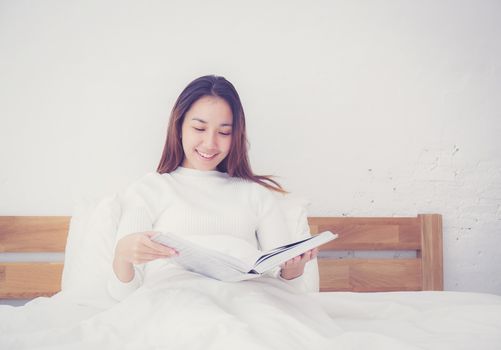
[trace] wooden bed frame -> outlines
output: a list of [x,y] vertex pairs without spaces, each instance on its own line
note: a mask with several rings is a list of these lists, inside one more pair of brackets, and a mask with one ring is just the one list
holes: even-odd
[[[416,251],[415,257],[407,258],[319,258],[320,284],[320,291],[354,291],[358,292],[443,290],[442,235],[442,222],[440,214],[422,214],[414,217],[365,218],[361,217],[312,217],[308,219],[312,235],[328,229],[339,234],[339,238],[321,247],[322,257],[329,251]],[[0,253],[53,252],[64,252],[70,218],[66,216],[0,216]],[[63,262],[0,262],[0,299],[28,299],[40,296],[51,296],[60,290]]]

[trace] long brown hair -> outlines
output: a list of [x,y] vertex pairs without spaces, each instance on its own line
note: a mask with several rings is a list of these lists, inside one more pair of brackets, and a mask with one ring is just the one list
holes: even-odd
[[186,112],[191,108],[192,104],[202,97],[207,96],[212,96],[224,99],[229,105],[231,109],[233,118],[232,136],[231,145],[229,153],[223,161],[217,166],[217,170],[221,172],[227,172],[229,176],[243,178],[257,183],[272,190],[282,193],[287,193],[276,180],[272,180],[270,175],[257,175],[253,174],[248,157],[248,143],[246,135],[245,120],[245,114],[238,93],[232,84],[223,77],[212,75],[200,77],[191,82],[181,93],[176,101],[172,110],[168,127],[166,140],[162,156],[157,169],[157,173],[170,173],[183,163],[184,153],[181,140],[181,134],[182,126]]

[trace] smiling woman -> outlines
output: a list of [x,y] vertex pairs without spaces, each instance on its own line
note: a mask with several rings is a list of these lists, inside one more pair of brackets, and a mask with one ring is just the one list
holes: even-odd
[[[233,239],[237,239],[258,249],[267,250],[290,243],[291,237],[284,215],[272,192],[286,193],[279,184],[267,176],[256,175],[252,172],[248,158],[244,111],[238,93],[232,84],[223,77],[203,76],[191,82],[182,92],[174,105],[169,123],[164,150],[156,173],[148,175],[129,187],[124,198],[113,263],[113,275],[109,281],[109,292],[115,299],[122,300],[142,285],[144,278],[161,269],[166,274],[179,274],[178,266],[169,263],[169,258],[179,254],[173,247],[164,246],[152,240],[156,232],[172,232],[182,236],[197,236],[199,240],[209,237],[223,236],[222,245],[228,245]],[[306,263],[315,258],[319,251],[315,248],[289,260],[267,274],[302,290],[305,284],[302,277]]]
[[[216,157],[210,165],[217,165],[211,169],[227,173],[231,177],[236,177],[246,179],[262,185],[274,191],[285,192],[278,183],[267,176],[255,175],[252,171],[248,157],[245,113],[238,93],[232,83],[222,77],[210,75],[198,78],[191,82],[181,93],[173,107],[168,127],[166,140],[162,156],[157,171],[159,173],[170,173],[180,166],[184,166],[183,162],[195,152],[193,158],[201,160],[215,156],[218,152],[222,153],[223,149],[218,149],[217,146],[222,147],[229,143],[228,149],[225,157]],[[202,137],[191,137],[191,133],[186,135],[188,126],[194,127],[193,131],[204,134],[204,142],[211,142],[216,144],[208,145],[202,142]],[[184,137],[189,137],[190,142],[199,142],[195,144],[185,144]],[[228,142],[226,134],[230,134]],[[211,139],[207,139],[209,133]]]

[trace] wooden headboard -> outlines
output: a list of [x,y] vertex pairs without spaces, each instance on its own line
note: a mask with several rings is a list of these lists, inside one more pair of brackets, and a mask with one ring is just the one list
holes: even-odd
[[414,217],[365,218],[357,217],[309,217],[310,232],[313,234],[328,230],[339,234],[339,238],[321,247],[321,252],[338,251],[410,251],[415,252],[414,257],[406,258],[360,258],[340,259],[324,258],[318,260],[320,275],[320,291],[355,291],[359,292],[392,291],[443,290],[442,220],[440,214],[424,214]]
[[[357,217],[312,217],[308,219],[312,235],[328,229],[339,234],[339,238],[321,247],[321,256],[318,260],[319,264],[321,291],[390,291],[443,290],[442,245],[442,227],[441,216],[437,214],[423,214],[416,217],[365,218]],[[0,216],[0,258],[5,253],[64,252],[70,218],[66,216]],[[49,296],[59,292],[63,266],[63,262],[0,262],[0,299],[28,299],[39,296]],[[375,251],[414,251],[416,256],[407,258],[329,258],[329,251]]]

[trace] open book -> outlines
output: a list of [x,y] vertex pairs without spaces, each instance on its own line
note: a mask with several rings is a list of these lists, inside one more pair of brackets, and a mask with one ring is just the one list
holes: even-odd
[[216,250],[207,248],[182,238],[177,235],[170,233],[159,233],[152,237],[152,240],[175,249],[180,255],[170,258],[172,260],[188,270],[193,271],[223,281],[239,281],[258,277],[263,273],[278,266],[286,261],[338,237],[328,230],[317,235],[281,246],[266,252],[262,252],[256,249],[254,254],[240,259],[223,253]]

